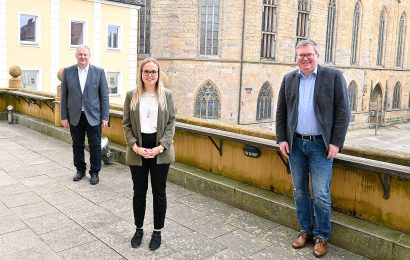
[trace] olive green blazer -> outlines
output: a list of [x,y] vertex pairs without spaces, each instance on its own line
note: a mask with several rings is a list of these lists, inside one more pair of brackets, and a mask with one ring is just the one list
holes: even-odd
[[[175,161],[175,156],[173,143],[173,139],[175,132],[175,108],[172,93],[169,89],[165,89],[166,100],[167,104],[167,110],[163,111],[158,106],[157,133],[157,147],[160,143],[165,148],[164,151],[156,156],[157,164],[169,164]],[[126,160],[126,165],[135,165],[142,166],[142,157],[132,150],[132,147],[136,142],[138,147],[142,146],[141,132],[139,110],[140,104],[138,103],[135,110],[130,110],[130,105],[134,91],[132,90],[127,92],[123,109],[123,125],[124,135],[127,143]]]

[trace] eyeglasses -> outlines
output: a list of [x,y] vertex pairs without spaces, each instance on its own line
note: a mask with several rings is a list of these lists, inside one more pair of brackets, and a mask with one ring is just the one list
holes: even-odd
[[150,70],[143,70],[142,73],[144,76],[153,75],[154,76],[158,74],[158,71],[156,70],[148,71]]
[[308,53],[306,54],[298,54],[297,57],[298,59],[302,60],[306,57],[308,59],[314,58],[313,57],[317,54],[313,53]]

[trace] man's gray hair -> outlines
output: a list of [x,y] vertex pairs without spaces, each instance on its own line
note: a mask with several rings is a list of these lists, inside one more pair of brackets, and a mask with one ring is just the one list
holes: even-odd
[[317,44],[313,40],[307,39],[306,40],[302,40],[297,43],[296,48],[296,53],[298,49],[302,47],[308,46],[312,46],[316,54],[318,54],[317,48]]
[[90,54],[91,54],[90,47],[86,45],[80,45],[76,48],[76,52],[80,49],[87,49],[89,53]]

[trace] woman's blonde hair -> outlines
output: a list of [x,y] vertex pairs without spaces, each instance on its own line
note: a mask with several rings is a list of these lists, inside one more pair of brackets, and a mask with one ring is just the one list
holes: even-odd
[[156,89],[158,100],[158,101],[161,111],[163,111],[167,109],[167,105],[165,93],[165,88],[163,83],[161,79],[161,74],[160,67],[157,60],[156,59],[152,57],[147,57],[149,58],[144,59],[141,63],[138,76],[137,86],[134,92],[130,105],[131,110],[135,110],[138,103],[139,103],[144,90],[144,83],[142,79],[142,72],[143,68],[147,63],[151,62],[157,65],[158,69],[158,76],[156,84]]

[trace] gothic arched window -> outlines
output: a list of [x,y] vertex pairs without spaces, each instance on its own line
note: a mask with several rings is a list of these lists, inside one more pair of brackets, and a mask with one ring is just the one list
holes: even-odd
[[351,111],[357,111],[357,86],[355,82],[353,80],[349,85],[348,90],[349,100],[349,104]]
[[259,93],[257,103],[257,111],[256,120],[270,119],[272,114],[272,91],[271,87],[269,83],[265,82],[262,87]]
[[208,81],[199,89],[195,99],[194,114],[195,117],[206,119],[220,119],[220,109],[221,107],[219,94],[216,87],[209,81]]
[[400,16],[399,27],[398,37],[397,48],[396,67],[403,67],[404,49],[404,38],[406,26],[405,13],[402,13],[401,18]]
[[335,29],[336,5],[335,0],[329,0],[328,13],[327,28],[326,41],[325,58],[325,62],[334,63],[334,59],[335,39]]
[[393,99],[392,108],[395,109],[399,109],[401,107],[400,94],[401,90],[400,88],[400,84],[401,83],[397,82],[394,88],[393,95]]
[[360,28],[361,7],[360,1],[357,1],[355,6],[353,20],[352,38],[351,51],[351,64],[357,64],[358,62],[358,44]]
[[382,10],[381,14],[380,12],[379,31],[378,40],[377,59],[376,64],[379,66],[383,66],[384,60],[383,62],[384,55],[384,51],[385,37],[386,37],[385,33],[386,23],[386,15],[385,10]]

